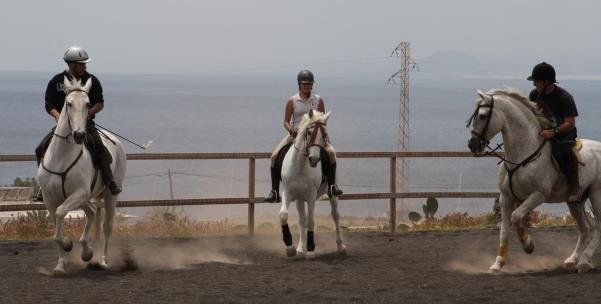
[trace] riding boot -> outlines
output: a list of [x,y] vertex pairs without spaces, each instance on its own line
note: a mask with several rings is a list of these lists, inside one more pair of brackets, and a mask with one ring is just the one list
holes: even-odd
[[45,136],[35,150],[37,165],[39,167],[46,151],[48,148],[51,140],[54,134],[55,128],[57,127],[53,127],[49,133]]
[[338,196],[344,193],[343,192],[337,185],[336,182],[336,167],[337,167],[336,163],[329,164],[329,165],[327,177],[328,185],[328,196],[332,197],[333,196]]
[[41,189],[42,188],[39,188],[33,200],[35,202],[43,202],[43,195]]
[[276,166],[272,166],[274,167],[270,167],[271,174],[272,188],[267,197],[265,197],[264,202],[270,202],[274,203],[277,202],[281,202],[281,198],[279,194],[280,174],[278,174],[279,168]]
[[[110,168],[110,163],[108,159],[103,155],[102,155],[98,157],[99,159],[99,168],[101,172],[102,179],[104,183],[108,188],[111,193],[111,194],[116,195],[122,192],[122,190],[120,186],[114,181],[112,172]],[[108,153],[108,151],[105,152]]]
[[580,192],[581,188],[579,182],[578,162],[577,159],[574,159],[570,167],[569,173],[567,176],[569,191],[568,199],[567,202],[580,202],[581,198]]

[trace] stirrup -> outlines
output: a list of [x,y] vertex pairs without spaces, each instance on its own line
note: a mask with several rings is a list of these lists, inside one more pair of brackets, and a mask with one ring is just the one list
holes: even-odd
[[334,184],[330,186],[328,190],[328,196],[332,197],[333,196],[338,196],[343,194],[343,191],[339,189],[337,185],[335,184]]
[[41,189],[41,187],[36,194],[33,200],[35,202],[43,202],[43,195]]
[[568,196],[567,202],[571,203],[574,202],[580,202],[582,198],[582,195],[580,195],[580,187],[576,187],[578,188],[573,190],[575,191],[571,191]]
[[264,202],[269,202],[273,203],[277,202],[281,202],[281,198],[278,192],[277,191],[272,189],[267,197],[265,197]]
[[122,192],[122,188],[113,181],[111,181],[108,186],[109,190],[110,191],[112,195],[116,195]]

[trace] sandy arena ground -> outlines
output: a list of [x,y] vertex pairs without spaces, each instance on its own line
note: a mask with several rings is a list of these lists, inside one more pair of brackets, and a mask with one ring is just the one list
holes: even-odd
[[[509,261],[502,274],[494,275],[485,272],[495,258],[498,230],[446,232],[403,233],[392,235],[385,233],[345,233],[348,255],[338,255],[333,233],[316,233],[317,258],[309,261],[301,257],[286,258],[280,235],[234,236],[185,239],[121,239],[113,241],[110,256],[111,271],[89,269],[79,258],[80,245],[76,244],[71,255],[66,275],[58,277],[51,274],[57,260],[54,243],[47,241],[0,241],[0,303],[298,303],[601,303],[601,271],[579,274],[562,269],[562,261],[572,252],[577,236],[576,228],[546,228],[531,230],[536,248],[532,255],[524,254],[514,232],[511,236]],[[293,232],[295,243],[299,236]]]

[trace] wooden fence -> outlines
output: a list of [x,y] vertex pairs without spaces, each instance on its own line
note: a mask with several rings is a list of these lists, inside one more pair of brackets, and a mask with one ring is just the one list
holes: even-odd
[[[248,228],[249,234],[254,234],[255,204],[263,203],[263,197],[255,197],[255,165],[256,159],[266,159],[270,158],[270,153],[135,153],[126,155],[128,160],[225,160],[248,159],[248,196],[244,197],[224,198],[208,198],[149,200],[127,200],[118,202],[117,207],[145,207],[168,206],[213,205],[243,204],[248,205]],[[404,198],[425,198],[429,197],[446,198],[494,198],[498,196],[498,192],[397,192],[396,185],[396,167],[397,158],[463,158],[474,157],[470,152],[444,151],[421,151],[409,152],[337,152],[337,158],[387,158],[390,162],[390,187],[388,192],[370,193],[353,193],[340,195],[339,200],[389,200],[389,226],[391,232],[395,232],[396,224],[396,200]],[[0,205],[0,211],[14,211],[45,210],[45,205],[41,203],[33,203],[29,204],[14,204]],[[0,162],[26,162],[35,161],[35,155],[0,155]]]

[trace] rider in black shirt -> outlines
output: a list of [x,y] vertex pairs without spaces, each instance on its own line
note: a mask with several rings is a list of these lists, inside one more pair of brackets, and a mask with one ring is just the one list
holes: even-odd
[[569,195],[568,202],[578,202],[580,199],[579,195],[580,189],[578,177],[578,162],[573,150],[577,134],[575,118],[579,115],[572,95],[562,88],[556,85],[556,74],[554,68],[549,64],[542,62],[534,67],[532,75],[527,78],[532,81],[535,88],[530,94],[530,100],[535,101],[544,114],[552,123],[554,127],[540,132],[540,136],[546,139],[549,139],[552,145],[552,152],[559,165],[561,171],[567,178],[569,189]]
[[[86,136],[85,144],[92,156],[93,160],[95,166],[100,169],[104,184],[108,187],[112,194],[115,195],[121,192],[120,186],[115,183],[110,167],[111,159],[110,153],[104,145],[96,128],[94,122],[95,114],[101,111],[104,106],[104,101],[102,87],[99,80],[93,75],[86,71],[86,63],[91,60],[84,49],[76,46],[72,46],[66,52],[63,58],[69,69],[56,75],[49,81],[45,95],[45,110],[58,122],[59,117],[65,101],[65,95],[63,86],[63,82],[65,75],[70,81],[74,78],[80,79],[81,83],[85,83],[88,79],[92,78],[92,85],[88,94],[90,105],[88,112],[88,120],[86,126]],[[45,137],[36,149],[36,155],[39,166],[54,134],[55,126]]]

